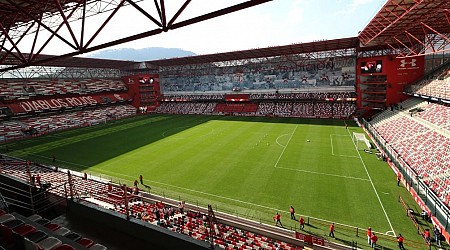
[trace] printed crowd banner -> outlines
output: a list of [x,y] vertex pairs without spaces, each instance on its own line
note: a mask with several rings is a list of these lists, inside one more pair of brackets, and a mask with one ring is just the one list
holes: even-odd
[[41,112],[47,110],[58,110],[64,108],[68,108],[90,106],[120,102],[129,101],[130,97],[125,93],[115,94],[110,93],[108,94],[92,95],[69,97],[38,99],[18,100],[16,103],[8,105],[12,110],[16,114],[22,113],[35,112]]

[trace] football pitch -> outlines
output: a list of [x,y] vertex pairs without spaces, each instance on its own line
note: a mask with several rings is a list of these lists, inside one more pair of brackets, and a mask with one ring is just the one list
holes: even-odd
[[[311,218],[310,224],[305,227],[306,231],[323,237],[327,236],[329,222],[337,222],[336,237],[344,242],[358,241],[358,246],[366,246],[365,229],[370,226],[377,232],[390,235],[403,234],[407,240],[421,241],[398,199],[400,194],[410,206],[414,206],[414,202],[403,186],[398,188],[395,175],[385,162],[377,159],[375,155],[356,149],[352,139],[352,132],[363,132],[354,122],[348,121],[348,130],[344,125],[344,121],[340,120],[183,115],[152,115],[132,118],[97,126],[65,131],[31,139],[2,145],[2,152],[8,147],[8,154],[33,161],[50,164],[53,154],[56,158],[56,164],[62,167],[84,172],[116,181],[130,184],[142,174],[152,193],[205,206],[210,203],[215,210],[272,224],[272,216],[277,212],[281,212],[283,225],[287,228],[298,228],[298,222],[289,219],[289,206],[295,207],[297,216],[301,215],[305,218]],[[395,246],[394,242],[379,241],[381,245]],[[351,226],[361,228],[357,237]]]

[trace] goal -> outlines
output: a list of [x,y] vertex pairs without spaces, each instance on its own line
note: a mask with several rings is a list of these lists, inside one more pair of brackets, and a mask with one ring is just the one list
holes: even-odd
[[[366,138],[364,133],[357,133],[353,132],[352,140],[354,143],[357,150],[362,149],[371,149],[371,145],[370,141]],[[360,145],[362,142],[362,146]]]

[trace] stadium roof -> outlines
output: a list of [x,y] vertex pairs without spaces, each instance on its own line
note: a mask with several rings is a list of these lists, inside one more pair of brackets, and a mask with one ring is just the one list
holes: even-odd
[[[240,4],[224,2],[227,7],[216,10],[207,9],[198,11],[199,15],[195,15],[185,19],[178,18],[192,1],[186,0],[182,5],[175,9],[169,10],[164,1],[138,0],[105,1],[101,0],[13,0],[0,0],[0,53],[0,64],[13,66],[1,69],[3,71],[38,65],[47,65],[53,60],[58,60],[67,66],[72,62],[63,62],[63,58],[70,60],[81,60],[72,58],[74,56],[155,35],[228,14],[268,2],[273,0],[240,0]],[[121,7],[128,6],[139,15],[143,15],[149,25],[135,34],[104,42],[97,39],[100,33],[105,33],[104,28]],[[44,55],[40,53],[53,40],[61,42],[70,48],[72,52],[61,55]],[[90,16],[108,12],[106,17],[92,34],[87,34],[84,30],[85,20]],[[152,15],[149,8],[144,8],[137,4],[149,2],[157,13]],[[19,44],[24,37],[33,37],[34,41],[28,45]],[[122,32],[116,32],[119,36]],[[65,30],[69,34],[64,34]]]
[[[440,46],[445,47],[450,41],[449,37],[450,31],[450,0],[388,0],[386,3],[364,29],[359,33],[359,37],[362,46],[387,46],[393,49],[402,48],[410,51],[412,55],[424,54],[427,50],[432,53],[436,53]],[[416,51],[417,44],[422,47],[422,51]],[[431,40],[427,38],[430,34],[434,36]],[[444,45],[440,44],[435,40],[440,40],[441,44],[444,40]]]
[[147,61],[148,64],[160,66],[169,66],[193,64],[198,64],[223,61],[238,60],[256,58],[260,58],[277,56],[297,54],[313,53],[314,52],[331,51],[345,49],[353,49],[357,47],[358,43],[358,37],[351,37],[349,38],[345,38],[339,39],[318,41],[306,43],[302,43],[282,46],[277,46],[265,48],[237,51],[213,54],[193,56],[187,57]]
[[67,0],[62,3],[59,1],[53,1],[31,0],[0,0],[0,15],[1,25],[5,29],[18,24],[28,22],[34,20],[33,16],[38,16],[45,12],[50,13],[54,13],[70,5],[83,2],[83,0]]

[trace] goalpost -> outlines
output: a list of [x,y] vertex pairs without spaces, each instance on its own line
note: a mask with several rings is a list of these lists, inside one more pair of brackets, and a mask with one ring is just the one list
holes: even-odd
[[[363,144],[363,149],[371,149],[371,145],[369,140],[366,138],[364,133],[357,133],[353,132],[352,141],[353,141],[355,145],[357,150],[361,149],[360,148],[360,142],[364,143]],[[365,144],[365,148],[364,146]]]

